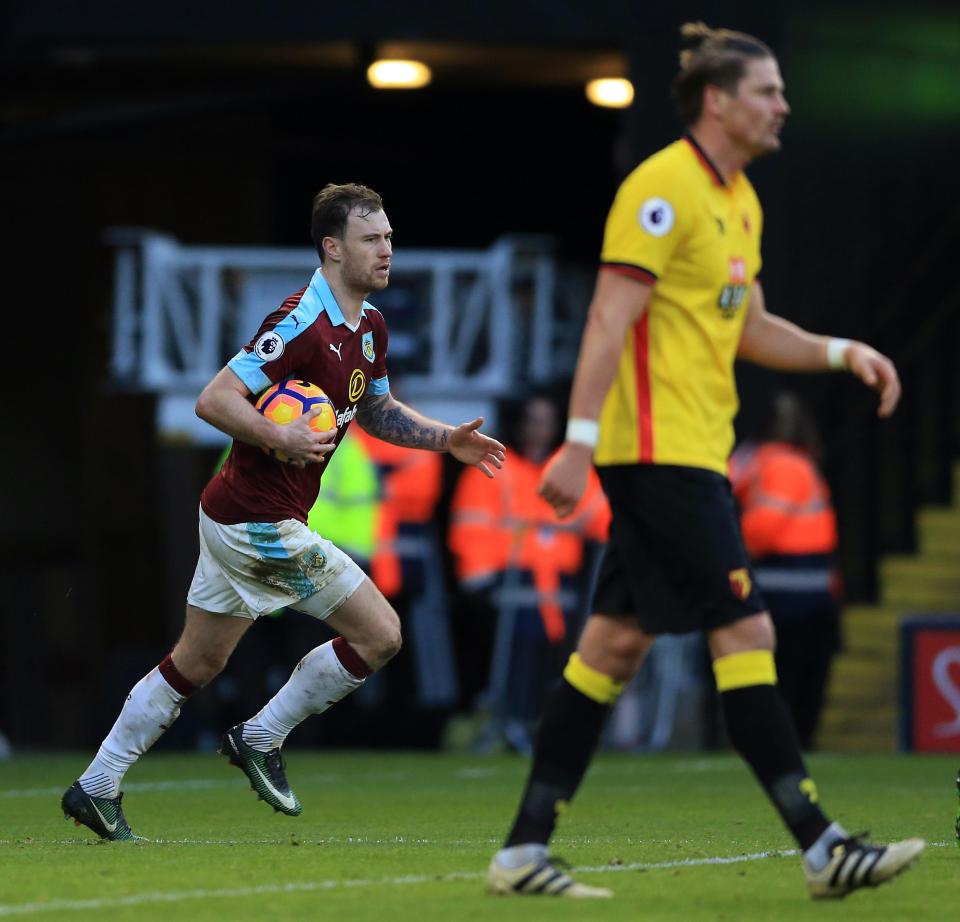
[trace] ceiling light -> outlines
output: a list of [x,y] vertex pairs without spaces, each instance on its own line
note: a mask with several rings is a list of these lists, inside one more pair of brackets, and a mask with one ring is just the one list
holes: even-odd
[[590,102],[598,106],[614,108],[625,108],[630,106],[634,98],[634,89],[632,84],[629,80],[622,78],[601,78],[589,81],[586,86],[586,95]]
[[367,77],[370,84],[376,88],[389,89],[411,89],[420,88],[430,83],[432,76],[430,68],[422,62],[413,60],[383,59],[372,62],[367,71]]

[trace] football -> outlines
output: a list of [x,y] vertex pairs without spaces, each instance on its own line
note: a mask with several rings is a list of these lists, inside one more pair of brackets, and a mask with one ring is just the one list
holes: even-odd
[[[311,421],[310,428],[317,432],[326,432],[337,427],[335,408],[323,390],[310,382],[293,379],[287,379],[271,386],[260,394],[254,406],[260,413],[279,425],[286,425],[318,404],[324,409]],[[288,463],[291,458],[282,452],[263,448],[264,451],[283,463]]]

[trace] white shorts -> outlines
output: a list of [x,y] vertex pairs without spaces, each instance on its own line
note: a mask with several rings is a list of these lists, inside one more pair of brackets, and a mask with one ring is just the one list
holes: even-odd
[[256,619],[261,615],[290,606],[322,621],[349,598],[365,579],[365,574],[347,554],[297,520],[289,519],[274,523],[247,523],[224,525],[211,520],[201,509],[199,516],[199,560],[187,597],[189,604],[206,611]]

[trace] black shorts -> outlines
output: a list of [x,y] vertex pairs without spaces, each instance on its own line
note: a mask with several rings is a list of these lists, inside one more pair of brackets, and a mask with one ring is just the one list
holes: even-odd
[[593,613],[634,616],[646,633],[656,634],[711,630],[763,611],[767,608],[754,583],[749,561],[741,536],[736,510],[728,479],[706,469],[650,464],[599,466],[599,475],[613,512],[611,531],[591,609]]

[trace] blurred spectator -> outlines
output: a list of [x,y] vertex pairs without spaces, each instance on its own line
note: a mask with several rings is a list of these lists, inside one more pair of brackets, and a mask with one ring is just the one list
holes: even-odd
[[344,438],[333,457],[328,460],[321,491],[308,515],[308,528],[330,540],[344,551],[369,574],[376,546],[381,488],[377,467],[368,450],[367,443],[370,438],[357,426],[353,426]]
[[406,643],[381,681],[391,690],[383,711],[390,716],[380,735],[386,745],[423,748],[438,745],[446,718],[456,704],[459,690],[445,591],[442,546],[435,519],[442,486],[443,460],[439,453],[405,448],[375,439],[356,426],[355,436],[376,468],[380,486],[380,498],[377,513],[375,550],[370,560],[370,576],[394,607],[404,626]]
[[755,439],[746,442],[734,452],[730,464],[730,478],[741,512],[741,530],[747,549],[753,559],[755,580],[768,604],[776,629],[777,639],[775,656],[780,689],[792,713],[803,749],[812,748],[832,659],[839,647],[838,585],[834,557],[837,546],[836,520],[828,486],[818,468],[821,457],[821,442],[814,418],[796,395],[784,392],[775,396]]
[[503,413],[501,419],[516,419],[514,431],[504,436],[511,450],[500,476],[492,480],[475,471],[464,471],[452,497],[449,543],[461,589],[472,598],[474,615],[497,621],[486,705],[494,717],[482,746],[503,741],[521,753],[530,751],[530,732],[539,715],[545,686],[559,674],[581,624],[594,567],[584,560],[586,554],[597,560],[602,543],[606,541],[610,512],[595,472],[591,470],[586,491],[572,516],[561,521],[537,491],[542,470],[559,440],[561,419],[556,402],[544,396],[529,397],[515,414]]

